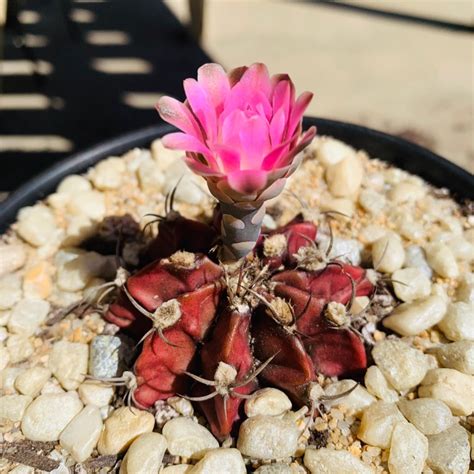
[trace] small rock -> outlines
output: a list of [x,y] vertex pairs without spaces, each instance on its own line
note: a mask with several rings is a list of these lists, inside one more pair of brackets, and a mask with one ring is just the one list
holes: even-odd
[[429,370],[418,390],[419,397],[432,398],[443,401],[451,410],[454,415],[470,415],[474,410],[474,377],[469,375],[464,374],[454,369],[442,368]]
[[153,158],[157,163],[160,169],[164,171],[175,162],[183,157],[183,153],[179,151],[169,149],[164,147],[160,139],[157,139],[152,142],[151,147],[151,153]]
[[159,473],[161,474],[190,474],[190,473],[194,466],[193,465],[185,464],[177,464],[179,465],[174,465],[166,467]]
[[421,433],[412,425],[403,421],[402,423],[397,423],[393,431],[390,447],[390,452],[388,462],[389,472],[392,474],[421,473],[428,455],[428,441],[425,435]]
[[459,341],[448,344],[444,344],[432,350],[442,367],[454,369],[469,375],[474,375],[474,341]]
[[377,366],[373,365],[367,369],[364,380],[365,384],[367,388],[368,392],[380,399],[387,402],[396,402],[399,397],[396,391],[391,387],[389,385],[386,379],[383,374]]
[[126,167],[124,161],[117,157],[111,157],[99,162],[94,168],[92,168],[89,174],[92,182],[96,188],[102,191],[117,189],[121,186]]
[[86,406],[82,411],[75,416],[62,432],[59,438],[61,446],[69,452],[77,463],[83,462],[90,457],[99,439],[102,429],[102,421],[98,407],[94,406]]
[[214,449],[207,451],[203,458],[198,462],[190,472],[190,474],[246,474],[247,471],[241,454],[236,448],[221,448],[219,449]]
[[448,406],[440,400],[425,398],[411,400],[401,399],[398,403],[398,407],[405,417],[420,431],[426,435],[438,434],[447,429],[455,422],[455,420]]
[[17,377],[22,373],[23,369],[16,367],[9,367],[4,369],[0,373],[0,387],[5,395],[10,394],[16,394],[18,393],[15,387],[15,382]]
[[115,377],[120,371],[120,350],[122,342],[119,337],[107,335],[101,335],[94,337],[90,345],[89,368],[89,374],[98,378],[106,378]]
[[392,274],[393,285],[396,296],[404,302],[411,302],[415,300],[429,296],[431,292],[431,280],[420,268],[414,267],[410,267],[406,268],[403,268],[396,271]]
[[14,468],[8,471],[8,474],[35,474],[35,469],[30,466],[19,464]]
[[75,343],[62,340],[55,343],[49,359],[49,367],[54,375],[66,390],[74,390],[78,388],[87,373],[88,359],[88,345],[83,343]]
[[427,464],[436,474],[465,474],[469,471],[470,457],[469,435],[466,430],[458,424],[456,424],[439,434],[428,436],[429,449],[428,453]]
[[84,177],[79,175],[69,175],[61,181],[58,187],[56,192],[59,194],[63,194],[68,196],[72,196],[77,195],[83,192],[91,190],[92,188],[90,181]]
[[407,423],[403,416],[398,409],[395,403],[389,403],[380,401],[373,404],[364,411],[362,418],[360,427],[357,435],[359,439],[370,445],[379,447],[383,449],[389,448],[393,430],[398,422],[403,422]]
[[98,450],[101,455],[114,455],[124,451],[137,437],[145,433],[152,432],[155,422],[154,417],[151,413],[141,410],[135,408],[131,409],[128,407],[122,407],[115,410],[105,422],[105,426],[98,443]]
[[6,368],[10,361],[10,356],[9,352],[5,346],[1,345],[0,346],[0,371],[2,371]]
[[90,381],[86,381],[79,385],[78,389],[78,393],[82,401],[86,405],[93,405],[99,407],[107,406],[110,402],[114,394],[114,387],[105,384],[100,382]]
[[253,458],[264,460],[279,459],[293,456],[296,451],[298,442],[299,432],[296,424],[285,421],[275,417],[258,415],[244,421],[240,428],[237,447],[243,455]]
[[474,304],[474,273],[467,273],[460,277],[459,285],[456,292],[456,297],[458,301]]
[[29,358],[33,353],[34,349],[32,344],[28,338],[22,335],[12,334],[7,340],[7,347],[9,354],[10,358],[10,362],[14,364],[22,361]]
[[[333,259],[342,257],[353,265],[359,265],[361,262],[361,251],[363,247],[359,241],[355,239],[346,239],[335,237],[333,239],[331,252],[329,253],[328,257]],[[324,250],[329,248],[330,242],[330,236],[322,233],[317,238],[318,245]]]
[[333,449],[325,448],[317,449],[309,448],[305,450],[304,460],[304,464],[311,474],[373,474],[373,470],[353,455],[347,451],[337,451]]
[[9,420],[13,422],[18,422],[22,420],[25,411],[28,406],[32,401],[32,397],[24,395],[5,395],[0,397],[0,419],[4,418]]
[[273,464],[264,465],[260,466],[257,470],[254,471],[254,474],[294,474],[294,472],[290,466],[285,464],[277,463],[271,463]]
[[417,335],[439,323],[445,316],[447,309],[447,305],[445,301],[442,297],[436,295],[432,295],[421,299],[400,305],[387,317],[383,321],[383,325],[401,335],[406,336],[412,336]]
[[83,406],[76,392],[68,392],[57,394],[47,394],[41,395],[32,402],[27,408],[22,421],[21,429],[26,438],[35,441],[41,441],[45,442],[58,440],[61,433],[68,424],[81,410]]
[[363,209],[372,214],[376,216],[385,208],[386,204],[386,199],[384,195],[378,192],[371,189],[365,189],[360,192],[359,197],[359,203]]
[[386,339],[375,344],[372,355],[376,364],[382,372],[390,384],[396,389],[400,391],[408,390],[418,385],[423,379],[426,374],[428,367],[426,356],[420,351],[411,347],[406,343],[400,340],[394,339]]
[[206,184],[202,179],[192,173],[182,160],[176,160],[167,168],[164,174],[164,184],[162,192],[166,194],[172,191],[177,186],[175,195],[175,199],[184,203],[197,205],[203,202],[207,198]]
[[275,388],[264,388],[253,393],[252,397],[245,402],[245,412],[248,418],[249,417],[260,415],[279,416],[291,409],[292,403],[285,393]]
[[24,299],[15,305],[11,313],[8,324],[8,328],[11,333],[21,334],[27,336],[33,335],[41,324],[45,321],[50,309],[50,303],[41,299]]
[[25,241],[34,246],[37,247],[43,246],[53,239],[57,231],[56,221],[53,212],[46,206],[42,204],[38,204],[36,205],[22,208],[17,217],[18,221],[17,226],[17,232]]
[[451,249],[446,245],[442,243],[432,243],[426,246],[426,250],[427,260],[432,269],[440,276],[446,278],[457,278],[459,274],[459,268],[453,253]]
[[[325,395],[331,397],[336,397],[353,389],[350,393],[346,395],[331,401],[325,401],[324,403],[326,407],[340,406],[344,406],[354,411],[358,415],[366,408],[375,402],[376,402],[376,398],[372,395],[363,387],[353,380],[349,379],[345,379],[333,383],[325,388]],[[356,385],[358,386],[354,389],[352,388]]]
[[24,371],[17,376],[15,380],[15,387],[18,391],[24,395],[28,395],[32,397],[36,397],[41,391],[43,387],[51,376],[51,372],[49,369],[41,367],[33,367]]
[[392,203],[396,204],[400,204],[408,202],[414,202],[424,197],[426,193],[425,189],[421,186],[417,184],[407,181],[403,181],[394,185],[389,192],[389,198]]
[[170,406],[179,414],[186,417],[190,417],[194,414],[194,410],[191,402],[186,399],[181,397],[175,396],[176,397],[171,397],[167,399],[167,404]]
[[433,272],[426,259],[424,251],[420,246],[416,245],[409,245],[405,250],[405,259],[404,266],[407,267],[417,268],[422,271],[425,276],[431,280]]
[[99,191],[91,190],[89,191],[85,191],[71,197],[67,207],[68,211],[73,215],[85,216],[90,218],[91,220],[98,221],[102,220],[106,214],[105,195]]
[[149,193],[156,193],[160,191],[164,183],[164,175],[162,170],[158,167],[156,162],[150,158],[142,161],[137,171],[138,180],[142,191]]
[[379,271],[386,273],[392,273],[401,268],[405,259],[405,252],[400,238],[397,233],[390,232],[374,242],[372,246],[372,260],[374,268]]
[[165,438],[160,434],[152,432],[141,435],[134,440],[127,452],[125,457],[122,462],[120,468],[120,474],[140,474],[157,473],[160,469],[165,452],[167,448],[167,443]]
[[445,317],[440,321],[438,325],[448,339],[455,341],[467,340],[474,341],[474,303],[457,302],[449,305]]
[[326,180],[330,191],[333,196],[346,198],[349,197],[354,197],[358,192],[362,183],[364,171],[360,158],[355,153],[347,156],[337,163],[328,167],[326,171]]
[[349,199],[345,198],[340,198],[324,197],[321,199],[320,208],[321,212],[334,212],[333,216],[336,220],[341,221],[346,221],[351,218],[354,214],[355,210],[354,202]]
[[17,270],[23,267],[26,261],[26,253],[25,246],[20,244],[2,244],[0,247],[0,277],[11,274]]
[[342,141],[329,137],[324,136],[319,138],[317,149],[317,158],[321,164],[325,167],[337,164],[344,159],[355,155],[355,150]]
[[178,417],[170,420],[164,425],[162,432],[168,443],[168,450],[170,454],[177,456],[181,456],[194,459],[201,459],[207,450],[218,448],[219,444],[212,434],[205,427],[186,417]]
[[[21,278],[19,274],[13,274],[4,276],[0,280],[0,310],[7,310],[11,308],[21,299],[22,295],[22,282]],[[6,322],[1,324],[6,325]],[[8,317],[9,319],[9,312]]]

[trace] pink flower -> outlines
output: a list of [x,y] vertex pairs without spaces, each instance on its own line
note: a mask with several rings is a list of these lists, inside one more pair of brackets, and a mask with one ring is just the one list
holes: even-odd
[[262,202],[279,194],[284,187],[286,178],[294,172],[301,160],[296,155],[309,144],[317,131],[314,126],[302,134],[302,116],[312,98],[312,93],[304,92],[295,100],[294,85],[286,73],[270,77],[266,65],[259,63],[234,69],[228,75],[220,65],[211,63],[198,68],[198,79],[186,79],[183,84],[187,99],[184,104],[170,97],[162,97],[156,106],[162,119],[177,127],[181,132],[168,134],[163,139],[163,144],[168,148],[186,151],[186,162],[193,171],[206,179],[210,190],[219,201],[229,204],[252,201]]

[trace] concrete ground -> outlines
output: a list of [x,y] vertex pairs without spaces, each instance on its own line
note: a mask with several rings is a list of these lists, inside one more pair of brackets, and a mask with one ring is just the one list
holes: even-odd
[[[266,0],[205,0],[203,48],[217,61],[228,67],[260,61],[265,62],[272,72],[289,72],[299,90],[315,91],[315,98],[307,114],[353,122],[407,137],[432,149],[474,173],[473,112],[473,35],[422,25],[394,20],[309,2]],[[473,23],[473,3],[469,0],[419,0],[415,1],[369,0],[352,2],[356,5],[375,7],[468,24]],[[183,22],[187,22],[187,0],[166,0],[167,4]]]

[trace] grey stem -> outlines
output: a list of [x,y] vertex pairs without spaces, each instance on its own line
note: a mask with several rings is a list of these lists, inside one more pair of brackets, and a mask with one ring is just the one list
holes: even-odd
[[260,234],[261,227],[265,211],[265,203],[255,203],[229,204],[221,202],[222,221],[221,228],[223,247],[221,257],[222,261],[229,261],[238,260],[244,257],[252,251]]

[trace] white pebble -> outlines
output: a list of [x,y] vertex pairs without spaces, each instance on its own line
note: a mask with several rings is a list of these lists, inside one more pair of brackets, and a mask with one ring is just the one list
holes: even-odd
[[439,323],[445,316],[447,309],[447,305],[443,298],[437,295],[433,295],[422,299],[400,305],[387,317],[383,321],[383,325],[401,335],[406,336],[412,336],[417,335]]
[[[7,310],[11,308],[21,299],[22,295],[22,280],[19,274],[12,274],[4,276],[0,280],[0,310]],[[8,319],[10,314],[8,313]]]
[[474,303],[457,302],[455,303],[449,304],[445,317],[440,321],[438,325],[448,339],[454,341],[467,340],[474,341]]
[[123,160],[116,157],[111,157],[98,163],[95,167],[91,169],[89,174],[92,182],[96,188],[102,191],[116,189],[120,187],[122,183],[124,173],[126,168]]
[[20,244],[2,244],[0,247],[0,277],[10,274],[19,269],[25,264],[27,255],[26,254],[25,246]]
[[364,382],[367,388],[368,392],[375,396],[381,400],[388,402],[396,402],[399,398],[397,393],[388,383],[384,375],[376,365],[373,365],[368,368],[365,375]]
[[42,204],[38,204],[34,206],[26,207],[21,209],[17,217],[18,221],[17,226],[17,233],[27,242],[36,247],[40,247],[46,244],[54,238],[57,229],[56,222],[53,212],[49,208]]
[[101,436],[98,443],[98,450],[101,455],[114,455],[125,451],[132,442],[139,436],[153,431],[155,421],[154,417],[151,413],[135,408],[131,409],[125,406],[115,410],[105,422]]
[[176,397],[171,397],[167,399],[167,404],[171,406],[175,411],[181,415],[186,417],[190,417],[194,414],[194,410],[191,402],[186,399],[181,397],[175,396]]
[[386,273],[392,273],[401,268],[405,259],[405,252],[400,238],[396,233],[390,232],[374,242],[372,246],[372,260],[374,268],[379,271]]
[[354,215],[355,209],[354,203],[350,199],[344,198],[340,198],[324,197],[321,199],[320,208],[321,212],[329,212],[334,211],[333,217],[337,220],[342,221],[346,221]]
[[61,433],[59,439],[61,446],[69,452],[77,463],[83,462],[89,458],[97,444],[102,430],[102,421],[98,407],[93,406],[86,406],[82,411],[75,416]]
[[190,470],[190,474],[246,474],[247,471],[241,454],[236,448],[222,448],[220,449],[214,449],[207,451],[203,458]]
[[73,196],[92,189],[90,181],[84,177],[79,175],[69,175],[61,181],[58,187],[56,192],[59,194],[64,194],[68,196]]
[[114,387],[104,384],[100,382],[92,381],[86,381],[79,385],[78,390],[79,395],[83,403],[87,405],[93,405],[99,407],[107,406],[110,402],[114,394]]
[[151,193],[151,194],[160,192],[162,187],[164,183],[164,175],[162,169],[161,171],[156,162],[150,158],[142,161],[137,171],[138,178],[141,190],[145,192]]
[[474,341],[459,341],[448,344],[444,344],[434,349],[433,352],[442,367],[454,369],[469,375],[474,375]]
[[[353,389],[352,391],[347,395],[339,397],[334,400],[324,402],[326,407],[340,406],[344,406],[349,409],[354,411],[357,416],[366,408],[375,402],[376,398],[367,391],[367,390],[352,379],[345,379],[343,380],[337,381],[329,385],[325,389],[325,395],[331,397],[336,397]],[[354,390],[353,388],[357,385],[357,386]]]
[[328,184],[329,190],[334,197],[354,198],[357,194],[361,186],[364,172],[363,166],[360,159],[357,155],[352,154],[335,164],[328,167],[326,171],[326,180]]
[[21,429],[26,438],[35,441],[54,441],[58,440],[61,433],[68,424],[82,409],[82,404],[76,392],[69,392],[58,394],[47,394],[41,395],[32,402],[27,408],[22,421]]
[[264,388],[253,393],[251,398],[245,401],[245,412],[248,418],[249,417],[260,415],[279,416],[291,409],[292,405],[291,401],[285,393],[275,388]]
[[29,358],[33,354],[34,350],[33,346],[29,338],[22,335],[12,334],[8,339],[6,344],[9,354],[10,358],[10,362],[14,364],[22,361]]
[[431,282],[430,280],[421,269],[414,267],[404,268],[395,271],[392,275],[393,285],[396,296],[404,302],[410,302],[417,299],[427,297],[431,292]]
[[15,380],[15,387],[21,394],[32,396],[30,397],[35,397],[39,394],[51,375],[51,371],[49,369],[41,367],[32,367],[19,374]]
[[359,203],[363,209],[375,216],[379,214],[385,208],[386,204],[386,200],[384,195],[375,191],[371,189],[365,189],[360,192],[359,197]]
[[398,407],[404,416],[421,432],[426,435],[438,434],[452,426],[455,420],[448,406],[440,400],[428,398],[419,398],[412,400],[401,399],[398,403]]
[[73,215],[85,216],[90,218],[91,220],[100,221],[105,217],[106,213],[105,195],[99,191],[91,190],[73,196],[68,204],[67,210]]
[[390,403],[378,401],[366,409],[363,414],[359,430],[357,435],[359,439],[372,446],[376,446],[385,449],[389,448],[393,431],[397,423],[406,421],[398,409],[395,403]]
[[422,473],[428,454],[428,441],[425,435],[421,433],[412,425],[407,422],[397,423],[393,431],[388,462],[388,466],[390,474]]
[[462,275],[459,282],[459,285],[456,292],[456,296],[457,300],[467,303],[474,303],[474,273],[467,273]]
[[403,181],[394,185],[389,192],[389,198],[393,204],[400,204],[410,202],[415,202],[423,198],[426,193],[425,189],[421,186],[411,182],[407,181]]
[[0,345],[0,371],[2,371],[6,368],[9,363],[10,359],[9,350],[8,352],[7,348],[2,345]]
[[296,451],[298,442],[299,432],[296,424],[275,417],[259,415],[245,420],[240,429],[237,443],[237,447],[243,455],[256,459],[267,460],[283,458],[293,456]]
[[464,374],[456,370],[447,368],[429,369],[418,390],[419,397],[433,398],[444,402],[451,410],[454,415],[470,415],[474,410],[474,377],[469,375]]
[[177,456],[182,456],[195,459],[199,459],[204,455],[206,450],[211,449],[218,448],[219,444],[212,434],[205,427],[186,417],[177,417],[167,422],[164,426],[162,432],[168,443],[168,450],[170,454]]
[[379,342],[373,347],[372,355],[376,364],[382,372],[390,384],[396,389],[400,391],[406,391],[418,385],[423,379],[428,369],[427,357],[419,350],[411,347],[406,343],[397,339],[387,339]]
[[329,137],[324,136],[319,138],[317,145],[317,158],[324,167],[334,165],[346,158],[355,155],[355,150],[342,141]]
[[156,161],[160,169],[164,171],[176,162],[182,160],[184,154],[181,151],[171,150],[164,147],[160,139],[154,140],[151,145],[151,151],[153,159]]
[[178,464],[176,465],[171,465],[167,467],[165,467],[161,472],[160,470],[160,474],[190,474],[194,466],[193,465],[185,464]]
[[446,245],[442,243],[431,243],[425,247],[427,259],[428,263],[431,267],[439,276],[447,278],[457,278],[459,274],[459,268],[453,253],[451,249]]
[[49,359],[49,367],[54,375],[66,390],[73,390],[77,389],[87,373],[88,365],[89,345],[82,343],[75,343],[62,340],[55,343]]
[[17,394],[18,392],[15,387],[15,382],[18,375],[22,373],[23,369],[16,367],[7,367],[0,372],[0,387],[2,390],[3,394]]
[[420,246],[416,245],[409,245],[405,250],[405,256],[404,267],[415,267],[422,271],[426,276],[428,278],[431,280],[433,273],[432,269],[427,263],[424,251]]
[[370,224],[363,227],[360,231],[359,238],[364,242],[371,244],[377,240],[383,237],[386,233],[386,229],[380,226],[374,224]]
[[203,202],[207,197],[206,185],[204,181],[192,173],[182,160],[178,160],[171,164],[166,170],[164,174],[164,180],[163,193],[169,193],[177,186],[175,195],[175,199],[184,203],[197,205]]
[[167,442],[163,435],[154,432],[142,434],[135,439],[128,450],[121,464],[119,474],[140,474],[157,473],[162,465],[162,460],[167,448]]
[[79,215],[75,216],[70,216],[66,229],[66,234],[61,245],[66,246],[73,246],[78,245],[85,240],[93,235],[97,230],[97,223],[93,221],[88,217],[83,215]]
[[8,471],[8,474],[35,474],[35,469],[29,466],[21,464],[20,464]]
[[304,464],[311,474],[373,474],[373,470],[352,454],[347,451],[338,451],[333,449],[325,448],[316,449],[312,448],[308,448],[305,452],[304,459]]
[[31,299],[25,299],[16,304],[11,313],[8,324],[8,328],[11,333],[22,334],[28,336],[33,335],[41,324],[45,321],[50,309],[50,303],[46,300],[29,298]]
[[14,394],[10,395],[5,395],[0,398],[0,419],[7,419],[13,422],[18,422],[22,420],[25,411],[28,406],[32,401],[32,397],[24,395],[19,395]]

